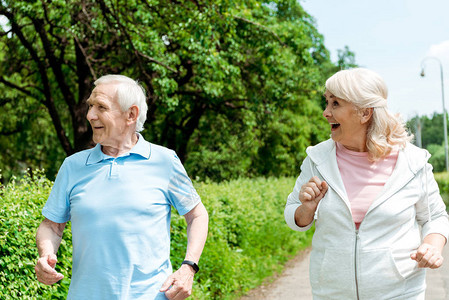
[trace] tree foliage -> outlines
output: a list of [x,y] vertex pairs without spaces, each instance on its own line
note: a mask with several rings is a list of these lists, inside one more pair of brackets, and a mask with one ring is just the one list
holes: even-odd
[[345,46],[344,49],[338,49],[337,52],[338,59],[337,61],[337,65],[340,70],[352,68],[357,67],[357,65],[355,59],[355,53],[350,50],[348,46]]
[[86,121],[86,101],[91,91],[93,81],[104,74],[119,73],[139,80],[147,91],[149,108],[144,136],[151,141],[175,149],[192,173],[200,177],[219,179],[256,174],[291,174],[303,157],[306,145],[315,143],[325,138],[320,106],[322,87],[325,79],[335,68],[312,19],[295,0],[264,1],[244,0],[192,1],[122,0],[24,1],[1,0],[0,14],[9,21],[0,29],[0,89],[4,96],[0,103],[0,144],[2,148],[0,167],[6,175],[27,166],[45,168],[52,179],[63,157],[91,146],[91,130]]
[[[440,172],[444,171],[446,167],[445,158],[444,131],[444,123],[443,114],[435,113],[430,117],[426,116],[417,116],[409,120],[407,123],[408,128],[415,136],[415,143],[419,144],[417,140],[421,137],[421,146],[429,151],[432,155],[429,161],[432,164],[435,171]],[[449,125],[447,131],[449,133]],[[449,124],[448,120],[447,124]]]
[[416,116],[408,121],[407,125],[411,132],[417,137],[418,130],[420,130],[421,140],[423,148],[427,148],[430,144],[442,144],[444,141],[443,114],[439,113],[435,113],[431,116]]

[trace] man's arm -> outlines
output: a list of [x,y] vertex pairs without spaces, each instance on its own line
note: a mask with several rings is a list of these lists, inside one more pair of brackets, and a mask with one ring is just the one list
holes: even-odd
[[[203,204],[200,202],[199,204],[184,216],[187,223],[187,249],[185,259],[193,262],[198,263],[206,241],[208,230],[208,214]],[[162,292],[166,292],[165,294],[167,298],[176,300],[180,299],[184,299],[190,296],[191,294],[193,282],[193,277],[195,273],[194,269],[189,265],[183,264],[179,269],[167,278],[160,290]]]
[[35,269],[36,275],[39,282],[49,285],[53,284],[62,279],[64,276],[56,271],[55,267],[57,260],[56,254],[62,239],[63,233],[66,223],[56,223],[46,218],[42,222],[39,227],[36,234],[36,240],[39,256]]

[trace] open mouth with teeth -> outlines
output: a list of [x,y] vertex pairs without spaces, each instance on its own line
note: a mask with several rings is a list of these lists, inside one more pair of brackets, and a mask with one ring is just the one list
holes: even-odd
[[341,125],[339,123],[330,123],[330,124],[332,128],[332,129],[336,129]]

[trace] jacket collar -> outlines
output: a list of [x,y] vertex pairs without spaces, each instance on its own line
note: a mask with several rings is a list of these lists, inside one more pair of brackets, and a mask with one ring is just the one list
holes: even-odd
[[[396,164],[392,174],[386,183],[381,193],[372,204],[369,210],[371,210],[385,201],[409,182],[425,165],[430,156],[428,152],[407,142],[405,149],[400,150]],[[322,177],[328,184],[343,200],[350,208],[350,205],[339,170],[336,158],[336,149],[335,142],[331,139],[312,147],[308,147],[306,151],[311,161],[315,164],[318,171]]]
[[[136,133],[138,134],[138,140],[136,144],[129,152],[122,155],[120,157],[128,156],[132,154],[138,155],[145,159],[149,159],[151,155],[151,144],[144,139],[140,133]],[[86,160],[86,165],[90,165],[98,163],[104,160],[110,159],[114,157],[112,157],[103,153],[101,149],[101,144],[97,144],[91,151]]]
[[427,150],[424,150],[409,143],[407,143],[406,147],[399,151],[398,158],[393,172],[379,195],[369,208],[369,211],[380,205],[401,189],[411,180],[415,177],[418,172],[424,168],[430,155]]
[[[338,166],[336,158],[336,147],[335,142],[331,139],[328,140],[317,145],[312,147],[308,147],[306,151],[312,162],[315,164],[318,171],[321,176],[328,184],[340,197],[345,202],[348,207],[350,207],[350,204],[344,185]],[[314,176],[318,174],[312,174]]]

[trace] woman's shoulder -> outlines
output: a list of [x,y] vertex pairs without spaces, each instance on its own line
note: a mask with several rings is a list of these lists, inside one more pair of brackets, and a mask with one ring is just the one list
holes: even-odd
[[430,153],[428,151],[408,142],[407,142],[406,146],[402,149],[409,164],[411,168],[415,170],[415,171],[423,167],[427,162],[430,157]]
[[308,155],[315,153],[319,153],[333,150],[335,147],[335,143],[332,139],[328,139],[328,140],[318,143],[318,144],[307,147],[306,151]]
[[329,159],[331,153],[335,153],[335,143],[331,138],[327,140],[319,143],[313,146],[309,146],[306,150],[307,156],[313,161],[318,164],[323,160],[325,159]]
[[423,158],[427,158],[428,155],[429,157],[429,152],[425,149],[419,147],[409,142],[407,142],[403,150],[403,151],[409,155],[414,155]]

